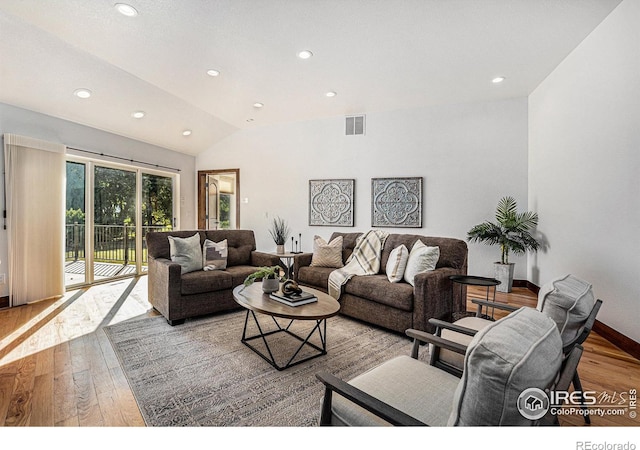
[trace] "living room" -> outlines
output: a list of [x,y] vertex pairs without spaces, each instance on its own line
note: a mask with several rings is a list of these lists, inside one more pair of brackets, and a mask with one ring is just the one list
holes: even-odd
[[[597,320],[621,340],[637,348],[640,336],[636,323],[639,316],[638,288],[632,281],[640,269],[636,230],[640,214],[635,202],[638,180],[640,132],[637,128],[640,93],[638,53],[640,6],[635,0],[605,2],[561,2],[574,11],[595,11],[588,27],[582,24],[582,36],[566,45],[553,65],[542,69],[526,66],[529,85],[519,80],[502,68],[486,68],[486,79],[476,80],[489,93],[476,98],[457,96],[439,98],[438,86],[429,94],[438,100],[399,107],[387,99],[371,105],[364,92],[352,97],[337,75],[316,86],[321,102],[338,102],[340,112],[315,118],[292,114],[283,104],[299,97],[280,92],[282,104],[275,104],[254,91],[242,95],[264,103],[262,107],[249,106],[241,111],[243,127],[218,127],[218,122],[202,123],[188,139],[181,135],[161,146],[150,128],[137,140],[132,124],[115,133],[117,121],[93,126],[95,112],[90,104],[79,104],[76,112],[58,112],[53,97],[46,106],[35,106],[33,96],[48,97],[47,86],[62,80],[42,81],[40,71],[32,69],[20,84],[8,70],[3,68],[0,110],[0,132],[22,135],[92,151],[179,169],[180,199],[179,229],[195,229],[197,216],[197,171],[215,169],[240,169],[240,228],[254,230],[257,248],[272,252],[274,244],[267,230],[273,217],[284,217],[305,251],[311,251],[314,234],[327,239],[334,229],[308,225],[309,179],[355,179],[354,227],[346,231],[365,231],[371,228],[371,180],[380,177],[422,177],[424,189],[421,234],[464,238],[472,225],[491,218],[497,201],[507,194],[517,199],[521,207],[539,213],[538,232],[545,245],[537,253],[515,258],[515,278],[539,287],[551,279],[568,272],[590,281],[598,297],[606,300]],[[78,51],[62,40],[57,40],[16,2],[6,2],[1,12],[3,41],[15,44],[26,28],[35,39],[19,49],[44,58],[58,58],[71,65]],[[497,248],[469,244],[469,274],[491,276]],[[291,82],[298,76],[319,82],[311,64],[323,64],[329,50],[317,44],[309,61],[299,61],[294,53],[307,47],[293,48]],[[136,86],[161,98],[172,97],[181,130],[187,126],[184,117],[198,107],[175,98],[168,87],[149,86],[141,72]],[[379,86],[389,95],[413,98],[432,85],[407,85],[399,74],[397,86]],[[365,134],[345,136],[345,116],[365,115]],[[117,64],[96,60],[91,71],[114,73],[113,90],[122,75]],[[469,63],[461,62],[443,69],[440,77],[456,79]],[[268,124],[270,110],[285,110],[288,119]],[[7,261],[7,232],[0,234],[0,260]],[[302,109],[320,108],[309,92],[302,99]],[[369,63],[370,54],[353,54],[352,66]],[[3,47],[3,59],[14,62],[14,52]],[[528,49],[531,54],[552,50],[542,45]],[[492,84],[491,77],[504,76],[502,83]],[[323,96],[328,89],[335,89],[335,98]],[[37,51],[38,43],[48,50],[43,54]],[[3,286],[2,296],[8,295],[8,286]],[[525,62],[510,61],[512,68]],[[35,63],[35,55],[23,59]],[[374,26],[363,20],[362,28]]]

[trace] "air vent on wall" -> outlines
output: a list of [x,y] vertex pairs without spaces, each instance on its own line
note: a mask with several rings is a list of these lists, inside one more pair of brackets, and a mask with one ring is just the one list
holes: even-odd
[[346,135],[365,135],[365,118],[364,114],[359,116],[346,116]]

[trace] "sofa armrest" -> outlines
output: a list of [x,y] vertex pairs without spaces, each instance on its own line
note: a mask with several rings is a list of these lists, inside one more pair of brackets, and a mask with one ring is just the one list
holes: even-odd
[[450,319],[452,312],[459,310],[461,308],[453,305],[452,290],[452,281],[448,278],[452,275],[460,275],[460,270],[449,267],[442,267],[435,270],[417,274],[414,279],[414,295],[413,328],[433,333],[436,328],[427,321],[431,318],[443,319],[447,320]]
[[303,267],[309,267],[312,261],[313,253],[303,253],[295,256],[294,259],[293,270],[294,276],[294,280],[298,282],[297,274],[299,273],[299,269]]
[[258,251],[251,251],[251,265],[258,267],[264,267],[281,266],[281,262],[280,258],[276,255],[269,253]]
[[168,259],[149,257],[148,266],[148,287],[149,301],[155,309],[159,311],[167,320],[177,320],[182,319],[181,273],[181,266]]

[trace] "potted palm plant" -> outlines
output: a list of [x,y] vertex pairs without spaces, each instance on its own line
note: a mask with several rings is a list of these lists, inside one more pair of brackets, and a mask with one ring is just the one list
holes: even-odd
[[269,231],[277,247],[276,253],[283,254],[284,252],[285,243],[288,237],[290,232],[289,228],[287,224],[283,219],[279,217],[273,218],[271,229]]
[[495,278],[502,283],[496,289],[502,292],[511,292],[513,283],[514,263],[509,263],[509,253],[520,254],[529,251],[538,251],[539,243],[531,234],[532,229],[536,227],[538,222],[538,213],[528,211],[520,213],[517,212],[517,203],[513,197],[508,196],[502,198],[497,205],[495,217],[497,222],[493,223],[488,221],[475,226],[468,231],[467,238],[469,242],[482,242],[488,245],[500,245],[501,251],[501,260],[495,263]]

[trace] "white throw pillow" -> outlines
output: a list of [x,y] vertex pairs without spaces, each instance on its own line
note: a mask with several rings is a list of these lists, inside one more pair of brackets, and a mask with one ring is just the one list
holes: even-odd
[[386,274],[390,282],[395,283],[402,281],[403,279],[409,256],[409,252],[407,248],[403,243],[392,251],[389,256],[386,267]]
[[419,240],[414,243],[410,253],[404,275],[404,280],[413,286],[414,286],[414,277],[419,273],[434,270],[439,259],[440,253],[439,247],[430,247],[426,245]]
[[187,238],[181,238],[172,236],[168,236],[170,247],[170,257],[172,261],[180,264],[182,274],[203,269],[203,263],[202,248],[200,244],[200,236],[198,232],[192,236]]
[[342,254],[343,238],[342,236],[338,236],[328,243],[322,238],[316,235],[314,239],[312,260],[310,266],[315,267],[320,267],[339,268],[343,267]]
[[227,239],[217,243],[210,240],[206,239],[203,245],[203,270],[207,271],[216,270],[221,270],[226,269],[227,264],[228,250]]

